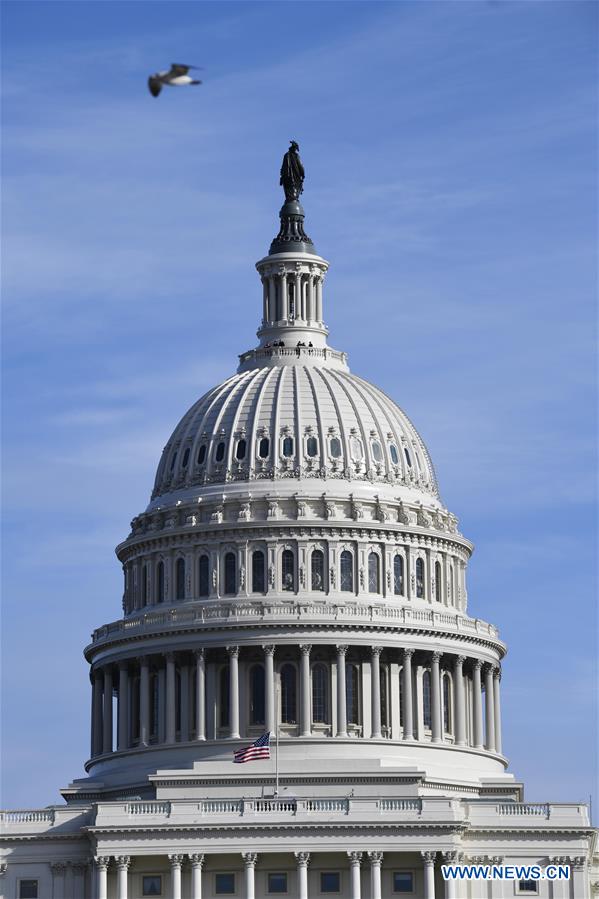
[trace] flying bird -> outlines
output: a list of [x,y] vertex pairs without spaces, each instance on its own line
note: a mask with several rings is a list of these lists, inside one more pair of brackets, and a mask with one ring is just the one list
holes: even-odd
[[188,73],[190,69],[196,69],[199,67],[188,65],[176,64],[172,64],[170,70],[158,72],[150,76],[148,80],[148,88],[153,97],[158,97],[161,91],[163,86],[197,85],[203,83],[199,80],[195,80],[190,77]]

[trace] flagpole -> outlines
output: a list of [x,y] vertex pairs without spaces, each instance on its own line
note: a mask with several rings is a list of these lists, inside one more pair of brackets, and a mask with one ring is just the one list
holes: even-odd
[[276,707],[275,730],[275,797],[278,797],[279,789],[279,730],[280,708],[280,685],[277,683],[276,690]]

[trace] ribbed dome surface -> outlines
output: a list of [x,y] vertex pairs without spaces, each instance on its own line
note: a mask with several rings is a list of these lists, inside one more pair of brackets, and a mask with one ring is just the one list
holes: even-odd
[[163,452],[156,476],[153,498],[191,486],[269,478],[335,478],[404,484],[438,497],[435,473],[424,443],[403,411],[379,389],[355,375],[323,365],[283,365],[259,367],[238,373],[209,391],[192,406],[175,429]]

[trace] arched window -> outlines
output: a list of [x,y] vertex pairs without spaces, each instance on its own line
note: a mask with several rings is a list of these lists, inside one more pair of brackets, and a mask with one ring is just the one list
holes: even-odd
[[230,700],[229,689],[229,667],[225,666],[221,668],[219,679],[219,707],[220,711],[219,718],[220,727],[229,727],[229,721]]
[[280,674],[281,684],[281,723],[296,724],[296,674],[295,667],[291,664],[287,663],[282,666]]
[[173,473],[177,458],[177,451],[175,451],[171,459],[170,468],[170,472]]
[[130,738],[132,742],[137,742],[140,737],[140,679],[139,675],[135,675],[131,678],[130,685],[130,707],[129,714]]
[[159,561],[157,566],[156,589],[156,601],[161,604],[165,599],[165,571],[163,562]]
[[252,666],[250,672],[250,725],[264,725],[265,721],[265,674],[263,665],[259,664]]
[[237,566],[236,561],[236,555],[232,552],[225,553],[224,562],[224,591],[225,595],[231,595],[236,593],[236,570]]
[[200,556],[199,563],[199,596],[204,597],[208,596],[210,592],[209,567],[209,557],[204,554]]
[[181,557],[176,560],[176,600],[183,600],[185,597],[185,580],[186,570],[185,560]]
[[181,700],[182,696],[181,673],[178,668],[175,673],[175,730],[180,733],[182,720],[182,704]]
[[424,671],[422,682],[423,698],[423,722],[425,727],[431,728],[432,724],[431,709],[431,677],[429,671]]
[[423,559],[419,557],[416,561],[416,594],[417,598],[424,598],[425,594],[424,587],[424,564]]
[[224,441],[220,441],[217,445],[215,453],[215,462],[220,462],[224,459],[225,449],[225,445]]
[[408,449],[404,447],[404,452],[406,460],[407,463],[409,467],[412,467],[412,464],[410,456]]
[[259,550],[255,550],[252,554],[252,592],[259,593],[265,593],[265,557],[263,551]]
[[158,738],[159,716],[159,682],[158,675],[155,673],[151,675],[150,682],[150,739],[155,742]]
[[258,447],[258,454],[260,458],[265,459],[269,456],[269,439],[265,437],[260,439]]
[[187,466],[189,461],[190,449],[191,448],[187,447],[184,452],[182,463],[182,467],[184,470]]
[[398,451],[396,445],[392,443],[389,447],[390,456],[393,464],[398,466],[399,462],[399,458]]
[[316,457],[318,454],[318,442],[316,437],[310,435],[306,442],[306,452],[308,457]]
[[368,588],[370,593],[380,593],[379,557],[375,552],[370,552],[368,558]]
[[206,456],[206,444],[202,444],[198,451],[197,462],[198,466],[204,464]]
[[404,563],[402,555],[397,554],[394,558],[393,568],[394,590],[394,595],[404,595]]
[[324,554],[321,550],[317,549],[312,552],[311,561],[311,589],[314,591],[324,591]]
[[454,604],[453,600],[454,596],[454,569],[453,565],[450,565],[449,574],[449,581],[448,588],[449,586],[448,594],[450,601],[452,605]]
[[380,463],[383,461],[382,448],[380,442],[375,440],[371,444],[372,455],[375,462]]
[[382,727],[388,727],[390,723],[389,708],[389,690],[388,688],[389,672],[387,665],[380,665],[379,677],[380,679],[380,709],[381,723]]
[[142,606],[146,606],[148,599],[148,575],[147,566],[143,564],[141,575],[141,598]]
[[353,724],[359,724],[359,667],[355,664],[348,664],[346,667],[346,693],[347,715],[347,722]]
[[331,437],[329,446],[330,452],[330,456],[335,459],[340,458],[342,454],[341,440],[337,437]]
[[353,556],[351,552],[345,549],[341,554],[340,559],[340,590],[346,592],[353,592]]
[[312,713],[314,723],[321,723],[325,724],[329,723],[328,681],[328,671],[326,665],[319,663],[312,668]]
[[283,456],[288,458],[293,456],[294,452],[293,438],[288,436],[284,438],[282,446],[282,452]]
[[442,603],[442,588],[441,569],[441,565],[438,560],[435,564],[435,598],[437,602]]
[[451,683],[449,674],[445,672],[442,679],[443,689],[443,725],[445,733],[450,733],[452,729],[452,718],[451,695]]
[[282,556],[282,589],[285,591],[293,591],[295,588],[295,564],[294,555],[291,550],[288,549],[283,551]]
[[247,447],[247,443],[245,439],[240,439],[237,444],[236,451],[235,455],[237,460],[241,460],[245,459]]

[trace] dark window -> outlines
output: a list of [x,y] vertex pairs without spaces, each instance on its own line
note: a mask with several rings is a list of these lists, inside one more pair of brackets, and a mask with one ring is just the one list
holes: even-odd
[[353,592],[353,557],[351,551],[345,550],[341,553],[340,560],[340,590],[346,592]]
[[320,889],[321,893],[340,893],[340,872],[321,872],[320,879]]
[[215,893],[218,895],[231,894],[235,894],[235,877],[234,873],[221,873],[215,875]]
[[318,452],[318,440],[312,436],[307,439],[306,444],[306,452],[309,457],[313,457],[317,456]]
[[265,459],[269,456],[269,438],[264,437],[259,440],[258,454],[260,458]]
[[215,455],[215,461],[220,462],[223,460],[225,451],[225,443],[221,440],[217,445]]
[[330,454],[332,458],[340,458],[342,454],[341,442],[339,438],[333,437],[330,441]]
[[186,571],[185,560],[182,558],[178,558],[176,564],[176,599],[181,600],[185,598],[185,583]]
[[161,560],[157,566],[157,594],[156,598],[159,603],[163,602],[165,598],[165,579],[164,564]]
[[229,708],[230,704],[229,693],[229,669],[227,665],[221,669],[220,674],[219,695],[220,701],[220,727],[229,727]]
[[206,555],[201,555],[199,561],[199,596],[202,597],[208,596],[210,591],[209,566],[209,557]]
[[353,664],[346,665],[346,691],[347,719],[348,723],[359,724],[359,669],[357,665]]
[[181,672],[176,669],[175,676],[175,718],[176,730],[178,733],[181,729],[182,707],[181,709],[182,682],[181,684],[182,679]]
[[395,465],[399,464],[399,457],[397,448],[395,444],[389,444],[389,450],[392,462]]
[[170,471],[173,472],[176,462],[177,456],[177,452],[175,451],[171,459],[170,467]]
[[162,895],[162,877],[159,875],[144,875],[142,879],[142,893],[143,897],[160,896]]
[[282,589],[285,591],[293,591],[295,587],[295,564],[294,555],[291,550],[284,550],[282,554]]
[[440,603],[442,600],[442,589],[441,568],[441,564],[437,561],[435,564],[435,597],[436,601]]
[[263,725],[265,722],[265,674],[263,665],[255,665],[251,668],[250,675],[250,724],[255,725]]
[[291,724],[296,724],[297,720],[296,705],[296,672],[295,667],[291,664],[285,664],[281,669],[281,717],[282,723]]
[[130,721],[130,735],[132,741],[138,741],[140,736],[140,677],[137,675],[130,680],[130,709],[129,713]]
[[400,555],[396,555],[394,559],[393,573],[394,577],[394,593],[397,595],[403,595],[404,591],[404,564],[403,559]]
[[314,591],[324,591],[324,553],[320,550],[314,550],[311,557],[311,589]]
[[451,685],[449,676],[446,672],[443,676],[443,719],[444,731],[448,733],[451,731]]
[[423,675],[422,685],[423,691],[423,712],[424,726],[428,728],[432,727],[431,706],[431,679],[430,672],[425,671]]
[[158,735],[159,707],[159,682],[157,674],[152,674],[150,682],[150,737],[156,739]]
[[182,463],[182,468],[186,468],[188,464],[189,459],[190,451],[189,447],[187,447],[184,452]]
[[282,452],[284,457],[289,457],[293,456],[294,451],[293,444],[293,438],[289,437],[285,437],[283,441],[282,448]]
[[414,881],[412,872],[401,872],[393,872],[393,891],[396,893],[412,893],[414,889]]
[[201,465],[205,462],[206,454],[206,444],[202,444],[199,449],[197,459],[197,465]]
[[399,689],[399,722],[401,727],[403,727],[404,721],[404,706],[403,675],[403,671],[400,672]]
[[28,879],[19,881],[19,899],[38,899],[38,880]]
[[380,593],[379,574],[379,559],[377,553],[371,552],[368,558],[368,588],[370,593]]
[[252,554],[252,592],[259,593],[265,593],[265,558],[264,553],[260,550],[255,550]]
[[412,464],[409,452],[407,448],[404,448],[404,452],[407,463],[409,467],[412,467]]
[[328,672],[327,668],[324,664],[320,663],[314,666],[312,672],[312,707],[313,721],[316,723],[328,723],[329,719],[328,708]]
[[283,893],[287,893],[287,873],[268,873],[268,891],[270,894]]
[[241,460],[245,458],[246,454],[247,444],[245,439],[240,439],[237,444],[236,451],[236,459]]
[[537,881],[533,880],[520,880],[518,884],[519,892],[524,893],[529,892],[527,893],[537,894],[538,890],[538,885]]
[[224,593],[227,595],[231,595],[236,593],[236,568],[237,566],[235,553],[231,552],[225,553],[224,562]]
[[416,561],[416,594],[417,598],[424,598],[425,593],[424,590],[424,561],[419,557]]
[[379,463],[383,461],[382,449],[381,444],[377,441],[373,441],[371,445],[373,458],[375,462]]
[[388,710],[389,705],[388,698],[388,667],[381,665],[379,670],[380,690],[380,706],[381,724],[386,727],[390,724]]
[[148,599],[148,579],[147,566],[143,565],[142,568],[141,581],[142,579],[141,588],[141,594],[142,606],[146,606]]

